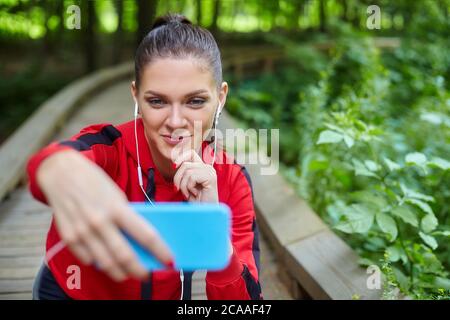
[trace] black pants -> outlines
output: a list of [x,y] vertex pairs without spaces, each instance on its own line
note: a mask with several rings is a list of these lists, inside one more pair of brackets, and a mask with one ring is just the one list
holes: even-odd
[[34,282],[32,296],[33,300],[72,300],[63,290],[58,284],[55,279],[49,268],[43,263]]

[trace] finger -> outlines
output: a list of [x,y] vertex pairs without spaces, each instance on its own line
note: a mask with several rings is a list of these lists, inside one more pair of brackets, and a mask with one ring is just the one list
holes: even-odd
[[120,268],[110,255],[109,251],[106,246],[102,243],[101,239],[95,234],[90,234],[88,238],[85,242],[94,257],[95,262],[101,270],[107,273],[110,277],[116,281],[121,281],[125,280],[126,276],[125,272]]
[[180,189],[180,184],[183,177],[187,168],[189,168],[192,163],[190,162],[184,162],[179,168],[175,174],[173,179],[174,185],[178,188],[176,189]]
[[82,263],[87,265],[93,263],[93,257],[88,250],[80,240],[81,240],[80,236],[78,235],[73,227],[73,225],[67,217],[63,214],[55,214],[55,222],[59,233],[62,239],[70,250],[76,257],[80,259]]
[[127,243],[124,237],[117,228],[117,227],[110,223],[101,229],[101,236],[104,243],[107,247],[110,253],[124,272],[127,274],[139,279],[145,279],[148,275],[148,273],[143,266],[139,263],[137,258],[131,248]]
[[189,177],[187,180],[186,187],[188,191],[196,197],[198,197],[199,193],[201,189],[201,181],[200,183],[197,177],[197,173],[193,172]]
[[201,190],[197,193],[199,194],[195,197],[192,195],[191,194],[188,200],[190,202],[201,202],[202,196],[202,192]]
[[[188,171],[182,178],[180,182],[180,187],[179,185],[180,190],[187,200],[189,198],[190,192],[187,188],[188,181],[192,178],[191,177]],[[193,192],[192,194],[195,196],[195,195]]]
[[85,233],[85,229],[81,225],[77,224],[76,214],[75,213],[78,209],[74,202],[69,199],[56,198],[54,203],[55,213],[55,220],[57,224],[59,233],[66,244],[75,256],[80,259],[83,264],[90,264],[93,262],[93,258],[88,249],[84,244],[82,240]]
[[199,155],[192,149],[190,149],[180,154],[174,161],[175,164],[177,168],[184,162],[186,161],[190,162],[203,163],[203,161]]
[[204,167],[204,164],[202,163],[186,162],[184,162],[179,168],[176,173],[173,180],[174,180],[174,182],[175,186],[179,188],[182,177],[186,174],[186,170],[191,169],[201,168]]
[[161,262],[166,265],[173,263],[173,256],[165,242],[161,239],[159,234],[151,224],[147,222],[144,218],[135,213],[128,205],[124,205],[120,211],[121,213],[117,215],[116,219],[119,226],[132,237],[147,249]]

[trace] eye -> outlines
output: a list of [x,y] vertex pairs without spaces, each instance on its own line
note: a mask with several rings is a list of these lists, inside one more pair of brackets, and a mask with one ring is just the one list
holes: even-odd
[[160,108],[165,104],[164,101],[158,98],[151,98],[147,99],[148,104],[152,106],[152,107],[159,108]]
[[199,98],[195,98],[191,99],[188,103],[188,105],[189,105],[195,108],[199,108],[199,107],[203,106],[203,105],[206,101],[205,99]]

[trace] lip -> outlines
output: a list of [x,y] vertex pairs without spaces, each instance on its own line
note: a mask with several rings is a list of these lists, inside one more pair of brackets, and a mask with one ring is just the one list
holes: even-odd
[[169,135],[161,135],[166,142],[171,145],[176,145],[181,142],[188,138],[192,136],[184,136],[178,137],[175,139],[171,139],[173,138]]

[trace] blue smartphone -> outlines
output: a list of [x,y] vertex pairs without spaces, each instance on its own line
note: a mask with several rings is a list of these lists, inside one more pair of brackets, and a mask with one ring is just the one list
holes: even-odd
[[[186,271],[192,271],[200,269],[213,270],[222,270],[229,264],[229,244],[231,232],[231,218],[229,206],[222,204],[215,204],[180,202],[164,202],[153,205],[142,202],[130,202],[129,204],[133,210],[151,224],[158,232],[163,241],[167,244],[174,257],[174,269],[182,269]],[[153,256],[153,255],[130,236],[124,233],[142,265],[149,270],[162,270],[167,268]]]

